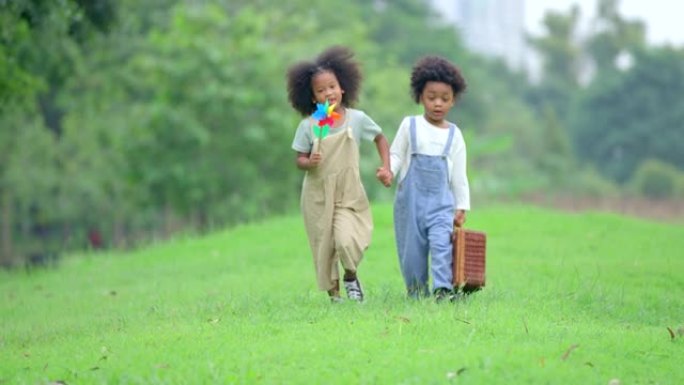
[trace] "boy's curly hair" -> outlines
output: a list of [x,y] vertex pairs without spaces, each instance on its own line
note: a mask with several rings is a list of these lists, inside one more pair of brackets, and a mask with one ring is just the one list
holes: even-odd
[[444,58],[437,56],[426,56],[419,60],[413,68],[410,81],[411,91],[411,95],[416,103],[420,103],[420,97],[424,89],[427,82],[432,81],[445,83],[451,86],[456,99],[465,90],[467,86],[459,68]]
[[313,100],[312,79],[316,74],[327,71],[332,72],[336,77],[343,91],[341,104],[346,107],[351,107],[357,102],[362,76],[358,63],[353,60],[354,53],[350,49],[340,46],[332,46],[324,51],[313,61],[303,61],[295,64],[289,68],[286,74],[288,98],[293,108],[304,116],[312,114],[316,109]]

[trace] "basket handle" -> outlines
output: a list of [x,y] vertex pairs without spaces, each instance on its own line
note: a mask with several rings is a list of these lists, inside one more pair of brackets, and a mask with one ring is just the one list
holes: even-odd
[[454,235],[455,260],[454,262],[456,266],[455,286],[459,287],[465,283],[465,230],[461,227],[455,225],[454,230],[455,237]]

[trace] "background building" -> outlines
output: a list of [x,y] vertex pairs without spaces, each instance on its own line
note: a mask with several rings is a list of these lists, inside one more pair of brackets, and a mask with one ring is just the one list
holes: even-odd
[[526,67],[525,16],[525,0],[432,0],[433,6],[447,21],[452,22],[460,32],[466,46],[475,52],[488,56],[501,58],[513,69],[521,69]]

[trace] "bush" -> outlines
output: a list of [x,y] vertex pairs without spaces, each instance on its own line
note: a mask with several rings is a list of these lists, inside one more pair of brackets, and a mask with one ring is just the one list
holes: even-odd
[[654,159],[650,159],[641,163],[632,177],[629,183],[629,189],[634,193],[640,196],[657,199],[663,199],[684,197],[684,173],[673,165]]
[[616,197],[622,194],[619,186],[609,179],[603,176],[593,167],[586,167],[568,173],[566,178],[556,185],[556,189],[560,192],[577,196],[594,197]]

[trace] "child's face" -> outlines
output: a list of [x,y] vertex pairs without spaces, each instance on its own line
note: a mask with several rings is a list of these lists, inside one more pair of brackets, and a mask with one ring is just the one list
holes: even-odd
[[440,82],[430,81],[426,83],[426,84],[421,95],[420,100],[424,107],[425,118],[431,123],[438,126],[443,126],[448,112],[453,107],[455,100],[453,90],[449,84]]
[[324,103],[327,99],[331,105],[336,103],[340,105],[342,101],[342,94],[345,92],[341,88],[336,76],[332,71],[323,71],[313,76],[312,81],[312,89],[314,97],[314,102],[319,103]]

